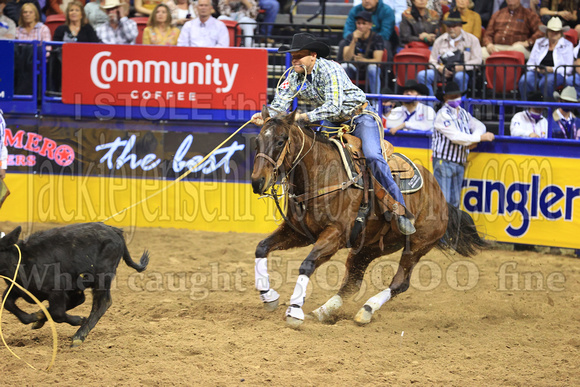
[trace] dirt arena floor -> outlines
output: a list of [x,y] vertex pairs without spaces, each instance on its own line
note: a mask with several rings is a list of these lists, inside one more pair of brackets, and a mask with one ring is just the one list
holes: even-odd
[[[253,283],[254,248],[264,235],[254,234],[214,233],[172,229],[141,228],[126,231],[129,248],[135,261],[147,248],[152,256],[147,272],[138,274],[121,262],[113,292],[113,304],[80,348],[69,349],[70,339],[77,328],[58,323],[58,355],[53,369],[48,372],[33,370],[14,357],[4,347],[0,349],[1,385],[142,385],[146,386],[195,385],[215,386],[246,385],[298,386],[323,385],[569,386],[580,385],[580,259],[529,252],[517,252],[495,249],[484,252],[469,260],[456,255],[446,256],[436,250],[428,254],[414,273],[411,289],[387,303],[366,327],[357,326],[351,319],[367,299],[389,284],[398,255],[378,259],[368,270],[362,292],[346,303],[344,309],[330,325],[307,320],[298,331],[285,326],[284,311],[294,287],[298,266],[309,249],[275,253],[270,261],[272,283],[282,296],[282,305],[274,313],[263,310]],[[40,369],[50,361],[52,337],[48,325],[35,332],[7,312],[2,315],[2,331],[7,343],[18,355]],[[334,260],[320,268],[312,279],[304,310],[308,312],[325,302],[338,288],[346,255],[344,250]],[[89,315],[91,300],[89,296],[86,303],[75,310],[74,314]],[[36,231],[56,225],[28,225],[24,232]],[[0,230],[9,231],[15,224],[0,223]],[[38,307],[21,303],[29,311],[36,311]]]

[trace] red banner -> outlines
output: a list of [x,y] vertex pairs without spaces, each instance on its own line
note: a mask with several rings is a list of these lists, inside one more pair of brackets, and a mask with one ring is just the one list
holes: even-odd
[[260,110],[267,98],[267,51],[262,49],[177,47],[146,45],[116,45],[73,43],[63,45],[62,86],[62,98],[64,103],[98,105],[189,108],[202,109]]

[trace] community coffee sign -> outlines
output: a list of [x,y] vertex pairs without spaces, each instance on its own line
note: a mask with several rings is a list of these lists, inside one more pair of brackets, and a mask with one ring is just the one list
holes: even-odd
[[62,97],[64,103],[75,104],[212,109],[257,110],[266,101],[267,85],[267,51],[259,49],[179,47],[144,45],[113,45],[70,43],[63,46]]

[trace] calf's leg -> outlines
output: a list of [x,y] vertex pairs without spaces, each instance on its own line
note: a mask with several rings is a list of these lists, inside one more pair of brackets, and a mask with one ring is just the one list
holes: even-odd
[[93,303],[91,312],[88,318],[84,321],[79,329],[72,338],[72,343],[71,347],[76,347],[81,345],[84,341],[89,333],[111,305],[112,301],[109,289],[104,289],[102,290],[93,290]]

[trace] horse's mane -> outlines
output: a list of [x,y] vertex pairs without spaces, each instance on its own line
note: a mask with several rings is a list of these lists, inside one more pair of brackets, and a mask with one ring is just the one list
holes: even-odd
[[[314,140],[319,143],[325,144],[332,145],[328,137],[322,132],[315,129],[319,125],[315,125],[305,120],[298,120],[295,124],[306,136]],[[286,125],[289,124],[283,120],[284,116],[277,116],[279,117],[272,118],[273,124],[277,126]]]

